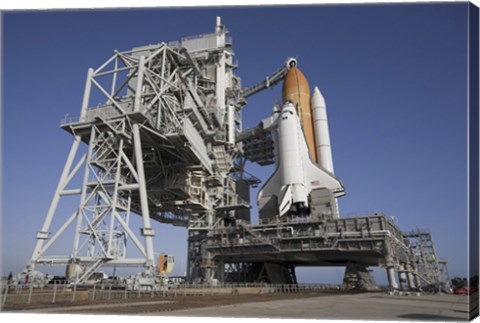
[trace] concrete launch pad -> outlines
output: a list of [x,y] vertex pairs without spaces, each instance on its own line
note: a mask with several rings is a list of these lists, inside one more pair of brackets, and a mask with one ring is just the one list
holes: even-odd
[[362,293],[364,294],[332,295],[300,299],[291,299],[229,305],[218,307],[212,307],[173,311],[161,315],[176,316],[205,317],[267,318],[316,319],[340,319],[355,320],[368,318],[369,320],[422,321],[459,321],[468,320],[468,298],[462,295],[424,295],[416,297],[404,296],[392,296],[381,293]]
[[469,316],[468,307],[468,297],[464,295],[443,294],[412,296],[392,296],[383,292],[367,293],[351,293],[326,291],[313,294],[304,293],[292,294],[254,294],[183,296],[178,297],[130,300],[123,302],[118,301],[95,304],[79,304],[68,306],[52,304],[42,307],[33,304],[28,306],[6,308],[7,312],[40,313],[129,315],[152,316],[201,317],[269,318],[312,319],[334,319],[355,320],[368,318],[370,320],[417,321],[467,321]]

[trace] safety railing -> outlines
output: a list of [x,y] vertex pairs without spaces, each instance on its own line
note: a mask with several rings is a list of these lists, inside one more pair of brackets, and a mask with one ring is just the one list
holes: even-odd
[[2,306],[10,306],[30,304],[40,305],[57,304],[70,304],[74,303],[85,304],[115,300],[127,300],[164,297],[173,298],[183,296],[235,295],[240,294],[265,294],[288,293],[318,293],[328,291],[340,290],[342,285],[328,284],[276,284],[254,283],[219,284],[215,286],[203,284],[184,284],[157,286],[155,289],[147,290],[132,290],[128,285],[114,284],[98,284],[86,286],[69,285],[64,281],[56,281],[43,287],[36,287],[32,284],[16,285],[4,283],[0,288],[1,293],[0,298]]

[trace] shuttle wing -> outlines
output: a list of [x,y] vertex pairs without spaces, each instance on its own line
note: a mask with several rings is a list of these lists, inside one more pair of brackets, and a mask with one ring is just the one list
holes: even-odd
[[339,179],[332,174],[323,169],[309,161],[306,170],[306,174],[307,184],[310,188],[310,190],[317,188],[326,188],[330,189],[333,193],[335,197],[339,197],[345,195],[345,191],[343,186]]

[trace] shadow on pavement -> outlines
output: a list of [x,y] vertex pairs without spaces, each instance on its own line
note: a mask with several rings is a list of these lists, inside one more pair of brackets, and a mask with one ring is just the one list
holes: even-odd
[[420,314],[410,313],[412,314],[407,314],[399,315],[396,317],[414,320],[427,321],[429,320],[434,321],[458,321],[456,322],[463,320],[467,321],[469,317],[465,316],[464,318],[458,317],[448,316],[438,315],[424,314]]

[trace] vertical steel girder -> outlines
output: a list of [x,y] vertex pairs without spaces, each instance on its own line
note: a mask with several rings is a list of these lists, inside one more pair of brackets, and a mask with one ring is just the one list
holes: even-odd
[[147,195],[146,181],[145,177],[143,161],[142,148],[139,127],[138,123],[134,123],[132,127],[133,133],[135,154],[135,158],[137,169],[140,198],[142,218],[143,222],[142,234],[145,239],[146,252],[147,260],[146,267],[150,274],[153,274],[154,260],[153,239],[154,233],[150,223],[150,216]]

